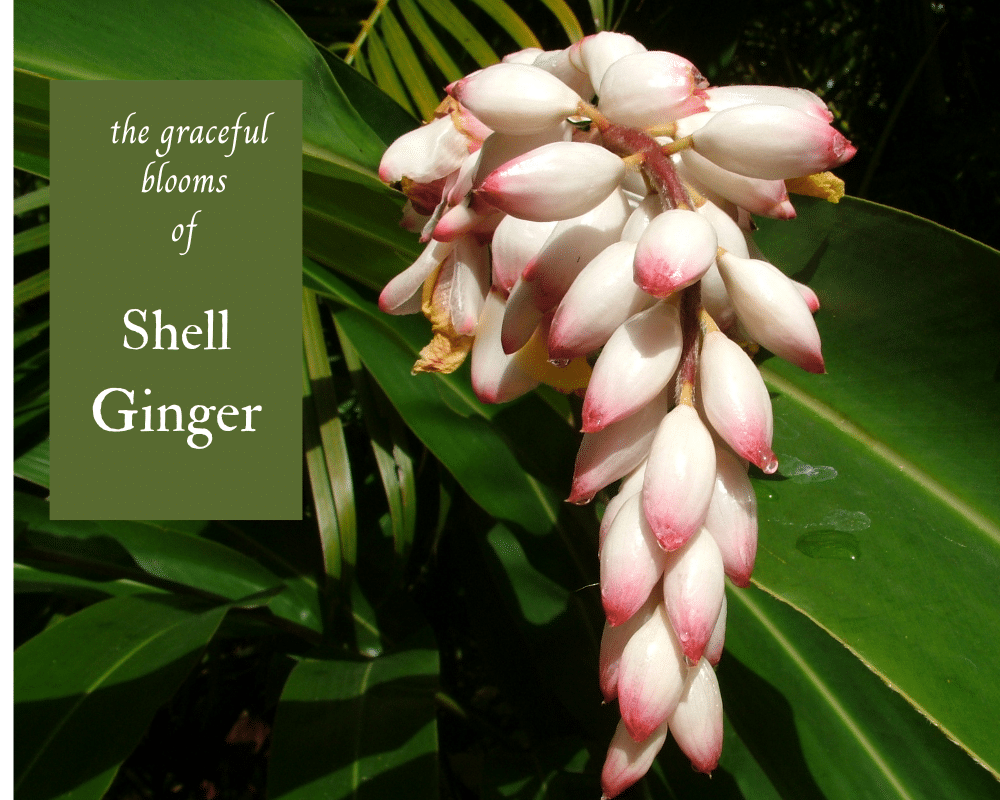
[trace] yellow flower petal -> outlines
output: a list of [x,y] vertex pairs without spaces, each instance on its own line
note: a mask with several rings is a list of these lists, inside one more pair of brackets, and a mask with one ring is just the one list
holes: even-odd
[[821,198],[833,203],[838,203],[845,193],[845,185],[844,181],[830,172],[822,172],[803,177],[785,180],[787,192]]

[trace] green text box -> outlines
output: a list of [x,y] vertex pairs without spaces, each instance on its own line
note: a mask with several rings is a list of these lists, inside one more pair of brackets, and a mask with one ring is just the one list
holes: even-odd
[[[301,83],[296,81],[54,81],[51,90],[52,231],[51,236],[51,516],[58,519],[301,519]],[[95,416],[95,403],[104,392],[99,418],[111,431],[103,429]]]

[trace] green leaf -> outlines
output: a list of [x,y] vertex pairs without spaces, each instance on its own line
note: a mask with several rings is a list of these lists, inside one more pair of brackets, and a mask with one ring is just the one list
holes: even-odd
[[15,198],[13,205],[13,212],[15,216],[22,215],[49,205],[50,187],[46,185],[31,192]]
[[303,250],[306,255],[374,288],[379,288],[413,261],[420,245],[413,236],[398,225],[402,207],[402,195],[381,185],[363,186],[333,177],[303,173]]
[[568,4],[563,0],[542,0],[542,2],[557,18],[569,38],[571,42],[575,43],[583,38],[583,31],[577,18]]
[[790,224],[762,221],[759,242],[770,258],[818,292],[823,305],[817,316],[829,374],[810,376],[774,358],[765,361],[764,374],[774,392],[775,450],[781,460],[780,474],[757,482],[761,531],[755,578],[759,585],[804,612],[838,639],[995,774],[1000,775],[1000,748],[993,709],[1000,707],[1000,652],[993,641],[1000,625],[996,583],[1000,568],[1000,446],[1000,386],[995,349],[984,344],[1000,339],[1000,253],[925,221],[869,203],[847,199],[837,206],[799,198],[799,218]]
[[400,12],[406,24],[423,48],[426,53],[438,68],[449,83],[461,78],[463,73],[426,21],[414,0],[399,0],[398,4]]
[[382,42],[376,30],[372,29],[368,34],[366,41],[367,46],[368,62],[376,83],[383,91],[404,108],[412,113],[414,109],[387,48]]
[[417,105],[422,119],[431,120],[440,101],[438,93],[432,86],[409,40],[390,7],[386,6],[381,17],[381,27],[388,49],[409,94]]
[[316,434],[324,460],[325,472],[330,484],[335,511],[335,524],[324,527],[327,535],[321,535],[326,570],[332,577],[342,578],[342,567],[352,568],[356,559],[356,517],[353,485],[348,452],[334,388],[331,370],[315,293],[303,289],[303,333],[305,360],[316,424]]
[[14,790],[24,800],[48,800],[56,797],[101,798],[120,764],[137,744],[157,709],[170,698],[195,664],[226,613],[226,606],[211,609],[149,597],[117,597],[95,604],[62,621],[28,641],[15,652],[15,723],[18,745],[15,755]]
[[110,596],[124,596],[138,594],[156,594],[159,590],[146,584],[125,579],[94,579],[82,577],[73,573],[40,568],[15,562],[14,567],[14,593],[53,592],[65,593],[76,595],[105,597]]
[[[87,568],[99,568],[115,576],[142,580],[144,572],[156,584],[167,582],[189,587],[192,592],[205,598],[234,599],[285,589],[286,584],[275,574],[244,554],[205,538],[191,535],[182,527],[187,523],[113,521],[50,521],[47,502],[28,495],[15,492],[14,519],[23,524],[22,545],[31,547],[32,557],[52,557]],[[315,597],[283,591],[267,603],[272,611],[298,625],[321,631],[320,613]],[[194,523],[205,528],[209,523]]]
[[268,776],[268,796],[274,800],[281,798],[398,798],[404,786],[406,798],[438,798],[437,771],[437,739],[434,699],[438,681],[438,654],[431,643],[417,643],[403,650],[368,660],[301,660],[286,682],[277,711]]
[[[50,271],[46,269],[21,281],[14,286],[14,303],[15,307],[36,298],[48,293],[50,284]],[[46,229],[45,236],[47,245],[48,232]],[[17,236],[15,236],[15,250],[17,247]]]
[[[335,81],[323,57],[284,11],[266,0],[221,0],[209,4],[185,0],[165,4],[147,0],[112,6],[95,0],[42,0],[18,5],[15,23],[15,69],[48,79],[145,80],[174,79],[301,80],[303,85],[303,151],[309,155],[362,174],[374,175],[384,145],[355,111]],[[46,110],[40,91],[24,89],[14,101]]]
[[345,361],[353,382],[371,444],[379,474],[388,502],[397,566],[401,569],[406,562],[416,531],[417,495],[414,464],[410,453],[406,426],[364,369],[353,345],[338,325],[337,331]]
[[14,462],[14,475],[18,477],[49,489],[50,454],[48,437],[16,458]]
[[[13,238],[13,256],[17,256],[48,246],[49,240],[50,223],[46,222],[15,234]],[[15,291],[15,304],[18,304],[18,295]]]
[[494,527],[484,545],[482,580],[473,581],[471,591],[486,591],[482,607],[492,609],[491,597],[504,596],[518,646],[507,655],[523,660],[521,653],[532,651],[547,668],[542,671],[549,687],[579,719],[589,720],[595,706],[586,702],[583,688],[597,679],[578,669],[580,664],[595,664],[600,634],[596,592],[587,597],[579,591],[596,583],[595,521],[590,511],[565,505],[576,441],[564,418],[534,394],[506,407],[482,405],[472,394],[467,373],[445,376],[430,374],[412,376],[409,370],[428,333],[423,319],[388,317],[330,273],[307,270],[318,286],[352,308],[335,314],[338,328],[346,334],[365,365],[407,424],[482,509],[504,523]]
[[[739,739],[738,759],[746,747],[781,797],[847,797],[858,800],[964,798],[1000,797],[1000,785],[878,678],[847,651],[797,611],[755,589],[729,591],[729,633],[718,673],[727,717],[730,723],[720,765],[742,783],[744,768],[728,759],[730,745]],[[762,796],[750,786],[742,786],[746,798]]]
[[497,62],[501,59],[484,38],[450,0],[417,0],[420,6],[444,29],[454,36],[462,46],[482,68]]
[[542,48],[541,43],[526,23],[504,0],[471,0],[484,11],[514,39],[520,49],[535,48]]

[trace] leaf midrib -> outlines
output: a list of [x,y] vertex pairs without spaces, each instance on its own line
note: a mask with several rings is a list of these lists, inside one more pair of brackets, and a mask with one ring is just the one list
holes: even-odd
[[743,591],[731,592],[731,597],[742,603],[774,639],[841,721],[845,727],[854,737],[903,800],[913,800],[912,795],[908,792],[875,745],[865,734],[861,727],[841,704],[826,683],[811,668],[807,661],[792,644],[771,621],[756,602]]
[[790,399],[822,419],[852,439],[867,447],[870,451],[992,540],[1000,547],[1000,526],[991,520],[912,462],[886,444],[865,431],[831,407],[804,392],[789,381],[781,377],[766,367],[761,367],[761,373],[765,381]]

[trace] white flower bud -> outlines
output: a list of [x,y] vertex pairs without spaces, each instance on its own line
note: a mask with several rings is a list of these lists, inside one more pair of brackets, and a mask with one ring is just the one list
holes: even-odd
[[753,104],[735,107],[720,112],[692,134],[695,150],[725,169],[751,177],[773,180],[800,177],[828,170],[848,161],[857,150],[847,139],[826,123],[809,114],[782,106]]
[[613,243],[591,260],[574,280],[556,309],[549,335],[548,347],[551,357],[562,359],[584,356],[604,345],[618,327],[635,314],[653,305],[655,299],[640,290],[632,280],[635,243],[622,241]]
[[730,253],[723,253],[716,261],[740,320],[754,340],[778,356],[810,372],[821,373],[825,371],[818,330],[807,303],[790,279],[774,266],[764,261],[740,258]]
[[637,244],[634,263],[634,281],[642,290],[656,297],[665,297],[699,280],[713,263],[718,246],[715,230],[705,217],[693,211],[682,209],[672,209],[654,217],[642,234]]
[[572,60],[589,75],[590,81],[595,89],[600,87],[607,70],[612,64],[625,56],[647,52],[647,48],[631,36],[626,34],[605,31],[587,36],[570,48]]
[[636,742],[630,734],[623,720],[618,726],[611,742],[601,774],[602,799],[609,800],[616,797],[634,784],[646,774],[665,742],[668,731],[666,723],[661,724],[657,729],[641,742]]
[[574,61],[571,55],[571,47],[562,50],[541,52],[536,56],[533,65],[552,74],[573,90],[580,98],[589,99],[593,97],[595,90],[586,71],[581,69]]
[[695,663],[700,659],[715,627],[721,608],[725,591],[723,561],[718,547],[711,535],[702,527],[691,536],[682,548],[669,554],[663,578],[664,603],[673,628],[689,661]]
[[598,205],[615,191],[625,174],[625,166],[621,158],[602,147],[586,143],[561,141],[544,145],[509,161],[489,174],[477,189],[476,194],[491,205],[519,218],[537,221],[564,220],[584,214]]
[[744,464],[725,448],[719,446],[716,451],[717,461],[717,472],[712,496],[704,526],[716,541],[721,554],[725,572],[737,586],[744,588],[749,586],[757,549],[758,531],[756,498]]
[[471,377],[473,389],[480,400],[487,403],[501,403],[510,401],[535,388],[539,383],[524,373],[515,362],[514,356],[505,354],[500,344],[500,328],[504,310],[504,302],[498,291],[491,291],[485,302],[477,327],[471,355]]
[[582,504],[590,501],[599,490],[622,477],[639,465],[649,452],[653,437],[668,408],[669,400],[665,391],[637,412],[595,433],[585,434],[577,456],[571,492],[567,502]]
[[633,785],[646,774],[665,742],[668,731],[666,723],[660,725],[657,729],[641,742],[637,742],[632,738],[624,722],[619,723],[611,742],[601,774],[602,799],[609,800],[617,796]]
[[641,496],[635,493],[621,508],[610,527],[600,555],[600,583],[602,603],[608,622],[616,627],[631,618],[647,600],[661,578],[668,556],[660,547],[642,512]]
[[633,634],[622,653],[619,669],[618,692],[619,706],[624,723],[633,739],[642,742],[664,723],[674,711],[683,693],[687,670],[682,649],[664,608],[661,603],[646,622]]
[[833,121],[833,115],[821,98],[811,91],[801,88],[790,88],[761,85],[734,85],[709,88],[706,92],[706,104],[710,111],[720,111],[730,108],[750,104],[762,104],[783,106],[801,111],[828,123]]
[[651,51],[628,55],[613,62],[607,69],[598,90],[600,110],[617,123],[637,127],[647,127],[672,121],[691,114],[705,110],[704,91],[701,86],[704,80],[692,63],[676,54],[660,51]]
[[597,431],[633,413],[651,400],[666,387],[680,362],[682,335],[678,312],[673,304],[660,302],[647,310],[635,315],[618,328],[610,338],[595,363],[584,401],[582,412],[583,429],[584,433]]
[[795,211],[789,199],[787,189],[783,180],[767,180],[749,177],[724,169],[694,150],[684,150],[675,157],[680,175],[699,188],[703,188],[755,214],[785,220],[795,218]]
[[401,136],[389,145],[380,162],[379,178],[386,183],[397,183],[405,177],[417,183],[430,183],[446,176],[458,169],[470,152],[469,141],[454,125],[449,115],[434,120]]
[[450,85],[448,90],[451,95],[475,114],[478,119],[495,131],[519,135],[538,133],[555,125],[576,112],[581,99],[571,88],[550,73],[538,67],[514,63],[498,63],[480,70]]
[[[663,419],[651,444],[643,488],[643,500],[646,516],[661,546],[668,550],[674,550],[682,546],[703,524],[713,489],[716,469],[715,448],[710,434],[694,409],[687,405],[678,405]],[[617,424],[627,423],[630,417]]]
[[493,265],[493,284],[508,294],[525,268],[537,255],[557,224],[557,221],[537,222],[517,218],[507,215],[498,225],[494,232],[491,245]]
[[739,456],[748,460],[769,475],[776,471],[778,462],[771,448],[773,422],[770,396],[756,366],[743,349],[723,333],[713,330],[704,337],[699,368],[699,387],[706,417],[714,429]]
[[675,711],[669,720],[669,729],[678,745],[691,761],[692,765],[697,771],[709,774],[716,768],[721,754],[723,742],[723,705],[716,674],[708,660],[703,659],[690,671],[683,695]]

